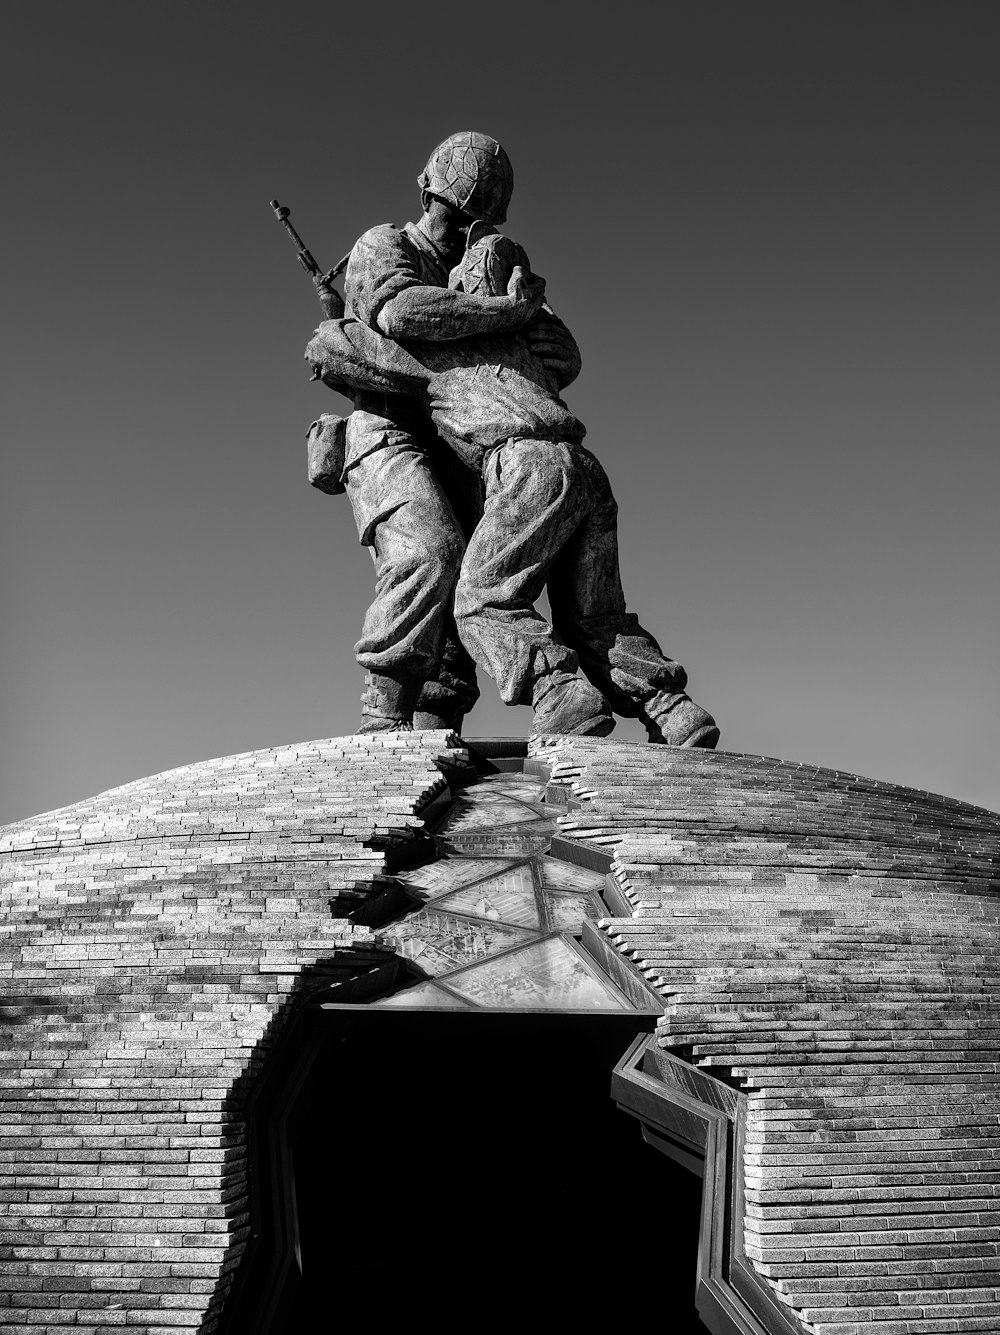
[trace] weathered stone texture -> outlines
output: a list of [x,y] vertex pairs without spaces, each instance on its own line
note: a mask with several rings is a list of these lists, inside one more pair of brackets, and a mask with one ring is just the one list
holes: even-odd
[[338,952],[376,945],[371,930],[332,918],[328,900],[339,892],[368,886],[384,864],[382,849],[407,836],[417,810],[446,784],[438,764],[455,760],[444,732],[357,737],[278,748],[197,764],[132,784],[0,831],[0,893],[3,902],[0,1003],[5,1045],[0,1064],[0,1330],[72,1328],[76,1335],[126,1327],[154,1332],[213,1328],[249,1228],[244,1109],[248,1087],[268,1054],[294,992],[329,982]]
[[633,746],[591,739],[550,740],[533,746],[588,804],[560,821],[567,835],[614,853],[616,877],[635,916],[603,921],[608,936],[664,996],[667,1009],[659,1028],[660,1043],[737,1080],[748,1096],[745,1221],[747,1250],[758,1270],[807,1328],[830,1335],[1000,1331],[1000,1102],[998,1098],[1000,815],[950,800],[823,769],[748,756]]

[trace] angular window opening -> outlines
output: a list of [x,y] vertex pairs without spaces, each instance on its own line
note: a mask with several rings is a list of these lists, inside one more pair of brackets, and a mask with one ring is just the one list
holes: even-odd
[[503,1324],[529,1328],[542,1319],[583,1326],[668,1302],[671,1335],[705,1335],[694,1302],[701,1191],[699,1178],[645,1146],[635,1122],[617,1109],[610,1096],[612,1070],[646,1018],[625,1012],[598,1016],[392,1012],[358,1008],[310,1018],[308,1074],[300,1080],[294,1116],[281,1119],[291,1145],[282,1158],[295,1193],[286,1192],[286,1209],[293,1211],[299,1263],[288,1266],[284,1303],[260,1296],[249,1305],[272,1315],[255,1329],[277,1335],[332,1331],[343,1321],[362,1321],[375,1330],[420,1323],[442,1328],[490,1329]]
[[689,1327],[674,1322],[670,1329],[704,1333],[693,1308],[700,1194],[699,1181],[648,1149],[608,1096],[612,1067],[635,1030],[635,1018],[451,1015],[354,1017],[315,1068],[294,1158],[303,1278],[289,1332],[319,1329],[345,1306],[383,1326],[421,1321],[479,1328],[502,1320],[530,1324],[544,1311],[563,1321],[592,1320],[594,1309],[611,1311],[621,1302],[623,1272],[673,1277],[678,1313],[686,1312]]
[[622,1320],[638,1302],[667,1310],[672,1335],[705,1335],[695,1307],[701,1184],[686,1168],[652,1152],[611,1098],[612,1072],[639,1030],[650,1033],[663,1002],[620,958],[594,924],[597,917],[631,913],[610,873],[610,856],[565,836],[555,819],[576,806],[564,789],[548,785],[546,766],[525,759],[526,744],[488,741],[467,774],[450,774],[451,788],[422,813],[431,837],[392,852],[375,893],[340,906],[340,915],[376,927],[391,949],[359,972],[311,994],[278,1044],[250,1098],[252,1228],[219,1335],[294,1335],[351,1321],[386,1330],[407,1322],[480,1330],[552,1320],[566,1325]]
[[639,1035],[615,1067],[611,1088],[619,1109],[638,1119],[645,1141],[673,1161],[701,1175],[704,1181],[697,1267],[697,1310],[711,1335],[804,1335],[806,1327],[783,1305],[755,1271],[744,1249],[743,1226],[745,1200],[743,1166],[747,1108],[745,1095],[731,1082],[694,1067],[658,1046],[656,1039]]

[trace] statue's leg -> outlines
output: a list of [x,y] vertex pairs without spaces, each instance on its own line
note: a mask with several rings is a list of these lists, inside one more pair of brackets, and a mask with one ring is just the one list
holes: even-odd
[[476,665],[461,643],[452,616],[448,617],[445,626],[441,664],[436,674],[423,684],[413,715],[413,727],[418,730],[441,729],[461,733],[464,720],[479,698]]
[[361,542],[372,550],[376,572],[376,588],[355,651],[359,664],[368,671],[368,688],[365,700],[365,730],[409,726],[423,685],[439,673],[447,621],[465,543],[457,519],[431,467],[425,450],[408,432],[376,414],[355,412],[350,419],[345,484],[354,512]]
[[568,447],[554,442],[517,440],[493,452],[485,468],[484,516],[470,538],[455,594],[455,615],[461,639],[477,663],[493,677],[506,704],[531,703],[535,710],[535,725],[538,731],[606,734],[614,726],[605,699],[579,674],[577,657],[535,609],[553,562],[582,520],[586,503]]
[[715,746],[719,731],[710,715],[685,696],[687,676],[682,665],[666,656],[655,639],[626,608],[619,567],[616,502],[603,467],[589,451],[575,447],[577,467],[588,497],[585,517],[553,564],[547,588],[555,627],[562,638],[577,650],[584,675],[606,694],[617,714],[642,719],[651,740],[681,745]]
[[[413,724],[416,729],[446,729],[460,733],[464,719],[479,698],[476,664],[460,640],[454,618],[453,606],[449,604],[444,620],[443,646],[440,667],[423,685],[414,715]],[[482,516],[483,508],[482,481],[480,475],[464,465],[445,444],[435,438],[427,441],[426,447],[432,470],[452,508],[464,538],[468,541]]]

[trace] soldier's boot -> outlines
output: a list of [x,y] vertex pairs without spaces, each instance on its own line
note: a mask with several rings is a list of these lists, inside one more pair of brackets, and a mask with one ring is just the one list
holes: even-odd
[[402,675],[394,676],[368,671],[366,675],[366,689],[362,697],[363,720],[359,729],[360,733],[402,730],[412,730],[414,709],[420,692],[421,682]]
[[720,738],[720,731],[713,717],[683,693],[659,692],[641,706],[639,716],[643,721],[650,742],[685,747],[715,748]]
[[454,710],[439,713],[426,710],[419,710],[413,714],[413,728],[417,730],[445,730],[460,735],[465,716],[464,709],[458,708]]
[[419,730],[444,730],[460,736],[465,717],[471,711],[479,697],[475,664],[459,639],[453,623],[449,622],[446,629],[440,665],[435,675],[424,682],[414,709],[413,726]]
[[534,711],[532,732],[592,736],[607,736],[616,725],[609,704],[601,692],[580,674],[557,669],[540,677],[533,686],[532,704]]

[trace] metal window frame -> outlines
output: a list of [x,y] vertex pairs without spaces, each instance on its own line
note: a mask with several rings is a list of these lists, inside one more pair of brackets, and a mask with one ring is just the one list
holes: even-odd
[[696,1280],[696,1305],[700,1318],[713,1335],[805,1335],[807,1329],[775,1296],[754,1269],[744,1247],[744,1182],[743,1165],[747,1101],[745,1095],[661,1048],[655,1036],[639,1035],[612,1071],[612,1096],[620,1109],[640,1121],[644,1141],[704,1179]]

